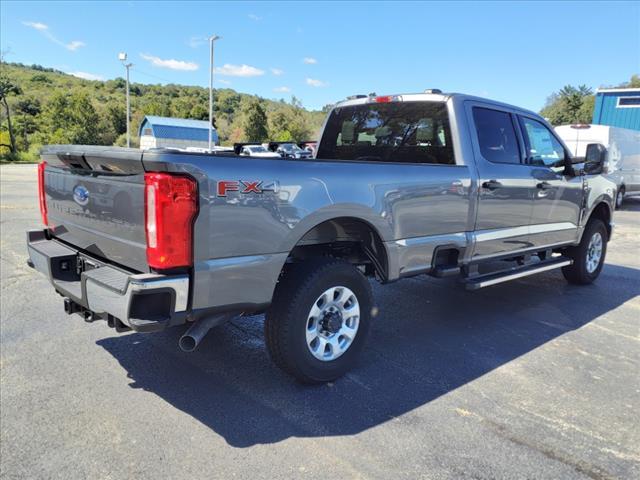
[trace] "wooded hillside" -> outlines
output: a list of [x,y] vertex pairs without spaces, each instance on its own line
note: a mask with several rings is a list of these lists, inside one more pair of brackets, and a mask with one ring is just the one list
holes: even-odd
[[[5,159],[35,159],[40,146],[49,143],[75,143],[105,145],[126,145],[125,82],[122,78],[104,81],[84,80],[56,70],[35,65],[29,66],[3,62],[0,67],[0,145],[0,152]],[[297,99],[274,101],[224,88],[214,90],[214,118],[222,145],[240,141],[285,140],[306,140],[316,137],[326,113],[305,110]],[[208,120],[208,89],[201,87],[177,85],[152,85],[133,82],[130,86],[132,142],[137,147],[137,130],[144,115],[156,115]],[[14,137],[12,142],[9,124]],[[12,155],[12,143],[15,151]]]

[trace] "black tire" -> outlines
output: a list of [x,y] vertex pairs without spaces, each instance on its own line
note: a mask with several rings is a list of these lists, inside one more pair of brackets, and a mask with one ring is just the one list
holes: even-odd
[[[371,286],[363,274],[355,267],[343,260],[325,257],[319,257],[286,266],[276,288],[272,303],[265,316],[265,340],[269,354],[276,365],[301,382],[309,384],[323,383],[337,379],[353,368],[366,339],[370,324],[373,304]],[[359,323],[357,331],[350,345],[339,357],[329,361],[318,360],[312,353],[307,345],[306,331],[310,310],[324,291],[337,286],[345,287],[351,290],[356,297],[360,308]]]
[[623,202],[624,204],[625,187],[621,186],[616,196],[615,207],[616,210],[622,208]]
[[[579,245],[575,247],[571,247],[566,250],[565,255],[573,260],[573,264],[562,268],[562,272],[565,278],[569,283],[583,285],[591,284],[599,275],[603,267],[607,248],[608,236],[606,228],[603,222],[598,219],[593,219],[588,222]],[[596,269],[590,272],[587,267],[587,260],[590,241],[596,234],[600,234],[602,241],[602,250],[599,262]]]

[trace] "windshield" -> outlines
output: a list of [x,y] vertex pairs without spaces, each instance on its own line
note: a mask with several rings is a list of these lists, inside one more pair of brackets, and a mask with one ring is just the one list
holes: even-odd
[[269,151],[264,147],[262,146],[256,146],[254,147],[247,147],[250,152],[253,153],[265,153]]
[[371,103],[337,108],[333,110],[327,122],[317,153],[317,159],[330,159],[397,162],[455,164],[447,110],[445,102],[423,102],[412,102]]

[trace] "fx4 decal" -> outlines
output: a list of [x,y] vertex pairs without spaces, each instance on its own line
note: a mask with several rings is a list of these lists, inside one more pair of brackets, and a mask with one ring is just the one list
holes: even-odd
[[242,194],[251,194],[249,193],[261,194],[265,192],[278,192],[278,181],[272,181],[267,182],[261,181],[249,181],[241,180],[237,181],[229,180],[223,180],[217,182],[216,192],[218,197],[226,197],[228,192],[238,192]]

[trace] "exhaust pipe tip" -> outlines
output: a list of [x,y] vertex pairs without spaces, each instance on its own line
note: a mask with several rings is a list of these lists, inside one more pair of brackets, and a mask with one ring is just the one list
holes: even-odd
[[191,335],[185,334],[179,340],[179,346],[182,351],[189,353],[195,351],[199,343],[199,341]]
[[223,314],[220,314],[198,320],[181,336],[178,343],[181,350],[185,352],[191,352],[195,351],[199,344],[211,328],[222,324],[234,317],[234,314],[227,313]]

